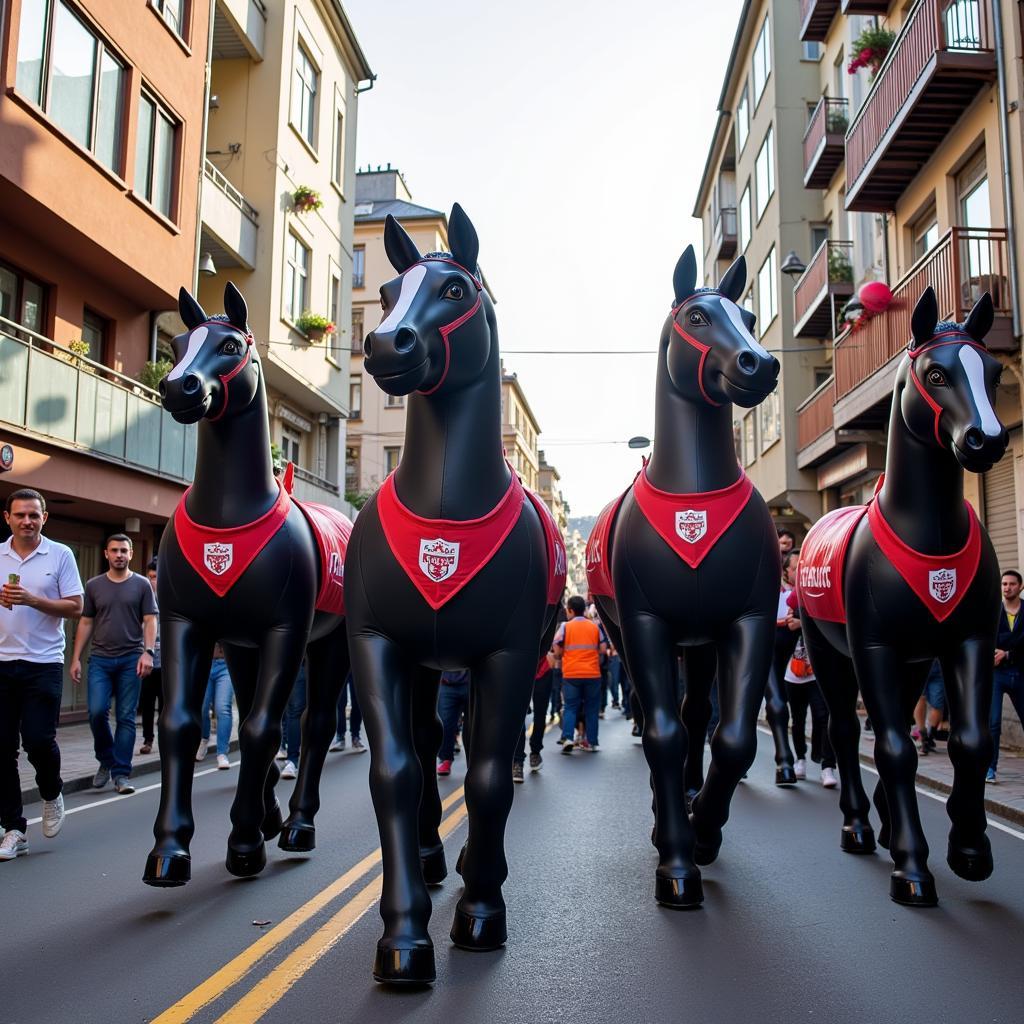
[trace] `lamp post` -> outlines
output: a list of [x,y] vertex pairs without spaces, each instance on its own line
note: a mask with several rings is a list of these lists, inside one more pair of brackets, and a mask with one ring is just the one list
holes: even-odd
[[630,449],[635,449],[642,450],[651,446],[651,440],[644,436],[638,435],[630,438],[627,443]]
[[790,250],[783,262],[780,268],[781,272],[789,276],[793,281],[805,272],[806,266],[802,261],[794,250]]

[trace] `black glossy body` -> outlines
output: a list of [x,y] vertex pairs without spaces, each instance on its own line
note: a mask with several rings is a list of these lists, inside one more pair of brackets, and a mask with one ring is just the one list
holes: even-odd
[[[431,903],[426,884],[440,882],[447,875],[438,827],[441,813],[436,781],[436,756],[442,736],[435,703],[442,669],[471,669],[472,749],[465,785],[470,834],[459,866],[465,885],[451,932],[454,943],[468,949],[493,949],[506,941],[505,906],[501,889],[507,874],[503,837],[513,792],[510,768],[541,651],[551,643],[555,608],[546,604],[549,570],[543,527],[533,506],[525,502],[519,520],[493,558],[460,592],[435,612],[423,599],[388,546],[373,498],[359,513],[345,565],[345,591],[352,666],[371,751],[371,790],[380,832],[384,872],[380,911],[385,925],[375,958],[374,975],[381,982],[421,984],[435,980],[433,948],[428,932]],[[398,497],[413,513],[428,519],[473,520],[492,510],[507,490],[511,472],[502,455],[500,416],[500,364],[494,306],[478,285],[476,234],[458,205],[450,218],[451,254],[423,260],[405,231],[389,216],[384,234],[388,255],[400,276],[382,288],[383,324],[365,338],[366,369],[389,394],[410,394],[404,447],[395,480]],[[470,313],[478,300],[481,307],[450,335],[448,356],[440,329]]]
[[[950,867],[963,878],[980,880],[991,874],[992,862],[984,808],[984,778],[991,751],[988,723],[1000,588],[1000,568],[986,532],[981,528],[981,557],[976,576],[955,611],[939,624],[879,548],[866,516],[858,523],[847,550],[843,580],[847,625],[813,619],[805,610],[801,617],[806,645],[830,712],[830,734],[839,762],[844,823],[841,844],[847,852],[870,853],[876,845],[859,766],[859,722],[856,711],[858,685],[876,734],[875,757],[880,776],[874,799],[883,826],[877,840],[891,852],[894,864],[890,893],[897,902],[917,906],[935,905],[937,897],[914,791],[918,755],[908,728],[932,660],[940,659],[951,721],[949,753],[954,766],[954,781],[947,807],[952,824],[947,854]],[[938,324],[934,295],[929,287],[915,310],[912,348],[917,377],[943,411],[939,424],[911,378],[911,355],[904,357],[894,385],[884,484],[876,498],[888,523],[905,543],[920,552],[933,555],[959,551],[967,540],[969,521],[964,502],[963,469],[982,473],[1003,455],[1008,435],[998,422],[986,432],[959,356],[960,343],[981,342],[992,323],[991,304],[984,295],[964,325]],[[981,353],[986,398],[991,408],[1001,367],[988,353]],[[954,338],[936,346],[933,334]]]
[[[191,797],[194,757],[200,735],[200,714],[215,642],[222,642],[239,708],[241,761],[226,860],[228,871],[241,876],[258,873],[266,863],[265,841],[279,834],[282,849],[307,852],[315,846],[314,816],[319,807],[319,781],[326,753],[335,731],[337,698],[349,667],[344,617],[313,612],[322,572],[316,541],[303,513],[292,503],[287,519],[224,597],[219,597],[188,564],[178,544],[172,519],[163,533],[159,555],[158,598],[160,607],[164,702],[159,724],[162,782],[160,806],[154,827],[155,845],[148,858],[143,881],[156,886],[181,885],[190,878],[189,846],[194,830]],[[181,316],[190,330],[174,340],[180,370],[161,382],[164,405],[180,422],[200,422],[194,483],[186,499],[186,510],[192,520],[207,526],[228,527],[253,522],[276,502],[280,486],[273,476],[265,384],[256,350],[247,331],[245,301],[230,282],[224,295],[228,318],[211,320],[183,288],[179,300]],[[307,709],[303,719],[300,771],[285,823],[273,789],[279,776],[273,757],[280,745],[282,715],[298,670],[307,651]],[[205,322],[207,337],[191,356],[187,346],[195,328]]]

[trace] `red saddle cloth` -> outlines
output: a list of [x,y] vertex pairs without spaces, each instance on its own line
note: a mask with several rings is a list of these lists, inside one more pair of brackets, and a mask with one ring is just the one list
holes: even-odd
[[524,488],[525,493],[535,508],[541,521],[545,536],[548,560],[548,582],[547,601],[549,605],[558,604],[561,600],[567,578],[567,559],[564,538],[551,512],[538,495],[530,490]]
[[586,568],[588,587],[592,596],[603,596],[614,598],[614,586],[611,575],[609,556],[609,542],[611,527],[627,491],[602,509],[588,540],[586,547]]
[[340,615],[345,615],[344,590],[344,561],[353,526],[352,522],[338,510],[326,505],[309,502],[300,502],[293,498],[296,504],[305,515],[316,539],[321,563],[321,584],[314,610]]
[[866,512],[866,505],[839,508],[826,514],[813,525],[801,547],[797,575],[797,589],[800,606],[815,619],[839,623],[846,623],[843,589],[843,568],[846,550],[855,528]]

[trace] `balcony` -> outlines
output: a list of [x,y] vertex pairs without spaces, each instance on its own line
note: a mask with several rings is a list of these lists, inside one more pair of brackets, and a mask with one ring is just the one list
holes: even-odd
[[848,114],[848,101],[844,98],[831,98],[823,96],[812,114],[803,138],[804,170],[804,188],[827,188],[845,156],[845,136],[849,121]]
[[257,247],[258,213],[245,198],[207,158],[204,165],[204,178],[201,203],[201,251],[210,254],[218,268],[239,267],[249,270],[255,269]]
[[212,46],[213,59],[227,59],[246,58],[258,61],[263,61],[265,42],[267,10],[264,0],[216,0]]
[[825,41],[828,31],[833,19],[840,9],[840,0],[801,0],[800,7],[800,32],[799,37],[801,41]]
[[715,260],[731,259],[735,256],[737,245],[737,229],[736,210],[733,206],[719,209],[715,220],[713,230],[712,248]]
[[797,408],[797,463],[799,468],[806,468],[823,455],[832,453],[834,445],[834,425],[833,410],[835,402],[835,377],[830,377],[802,403]]
[[872,427],[884,425],[897,364],[910,340],[912,311],[924,289],[930,285],[936,290],[940,318],[962,322],[977,299],[986,291],[991,294],[996,314],[995,323],[985,342],[992,351],[1011,351],[1014,347],[1011,322],[1013,297],[1009,286],[1007,232],[1002,229],[953,228],[909,270],[893,290],[894,300],[887,311],[871,318],[858,332],[846,331],[835,340],[834,359],[836,394],[835,420],[837,428],[849,425]]
[[798,337],[829,338],[834,337],[836,308],[853,294],[852,242],[825,240],[815,254],[794,287],[794,335]]
[[889,7],[889,0],[841,0],[841,13],[845,16],[859,15],[878,16],[887,14]]
[[991,15],[986,0],[919,0],[898,35],[846,137],[847,210],[888,212],[985,84],[995,79],[996,61],[992,41]]
[[173,481],[190,482],[194,471],[197,426],[179,424],[163,411],[157,392],[90,359],[79,357],[51,341],[0,316],[0,421],[112,462],[159,475]]
[[332,482],[298,466],[294,466],[294,481],[293,494],[301,501],[311,501],[329,505],[335,507],[340,507],[339,497],[340,491],[337,483]]

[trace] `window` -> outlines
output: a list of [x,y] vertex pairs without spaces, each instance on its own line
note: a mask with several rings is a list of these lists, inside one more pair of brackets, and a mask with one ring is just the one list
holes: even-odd
[[751,239],[751,205],[750,186],[748,182],[741,197],[739,208],[738,222],[739,232],[738,238],[739,244],[739,252],[744,253]]
[[171,219],[172,211],[177,122],[152,96],[143,91],[140,99],[138,133],[136,145],[135,192],[167,218]]
[[358,245],[353,248],[353,288],[363,288],[365,276],[365,246]]
[[916,221],[912,229],[913,237],[913,255],[915,260],[926,254],[938,243],[939,235],[937,217],[935,207],[933,206]]
[[977,228],[990,228],[992,224],[986,161],[984,148],[972,158],[958,176],[957,183],[961,223],[964,227]]
[[753,99],[755,110],[763,92],[771,70],[770,33],[769,21],[766,14],[754,51],[752,73]]
[[830,367],[814,367],[814,389],[816,390],[832,378],[832,371]]
[[332,263],[331,268],[329,286],[329,316],[335,327],[335,331],[327,336],[326,356],[336,363],[340,365],[342,356],[341,323],[342,301],[342,283],[341,272]]
[[344,183],[344,116],[340,108],[335,114],[335,132],[333,156],[332,181],[342,189]]
[[316,102],[319,78],[319,72],[301,42],[296,49],[292,104],[292,123],[310,146],[315,148],[316,110]]
[[816,253],[820,247],[829,238],[829,228],[828,224],[811,224],[810,228],[811,242],[811,252],[812,256]]
[[355,374],[350,377],[349,392],[349,419],[361,419],[362,389],[362,374]]
[[357,308],[353,307],[352,312],[351,352],[362,354],[364,335],[364,314],[362,308]]
[[46,112],[53,121],[79,145],[93,153],[102,164],[116,173],[121,174],[125,67],[64,0],[26,0],[22,7],[15,86],[21,93]]
[[802,45],[801,60],[816,62],[819,61],[822,55],[822,47],[820,42],[816,41],[804,41]]
[[392,395],[388,394],[386,397],[385,404],[386,408],[404,408],[405,404],[405,396],[401,395]]
[[774,246],[758,272],[758,318],[762,337],[777,314],[778,309],[777,292],[776,254]]
[[749,131],[749,111],[748,86],[745,82],[736,111],[736,138],[737,154],[742,153]]
[[292,462],[298,467],[300,464],[300,456],[302,436],[298,431],[286,426],[282,426],[281,431],[282,442],[281,440],[282,456],[284,463]]
[[755,444],[756,442],[756,429],[755,412],[750,412],[743,418],[743,447],[744,465],[749,466],[755,461],[757,456]]
[[179,37],[183,37],[183,29],[182,25],[184,12],[184,0],[151,0],[152,5],[159,11],[166,23]]
[[749,312],[754,313],[753,286],[751,285],[741,303],[741,306]]
[[6,319],[38,333],[43,333],[45,310],[45,287],[40,283],[26,276],[19,271],[7,265],[0,264],[0,316]]
[[[992,277],[993,254],[992,250],[993,240],[981,233],[975,233],[959,239],[961,274],[966,270],[967,281],[961,283],[964,305],[973,305],[984,291],[990,291],[998,304],[1005,289],[1000,279]],[[991,211],[985,152],[983,148],[969,162],[957,178],[957,185],[961,225],[973,229],[991,228]]]
[[357,446],[346,446],[345,455],[345,486],[346,492],[353,492],[357,491],[359,487],[360,469],[360,448]]
[[401,447],[384,447],[385,472],[389,474],[397,469],[400,459]]
[[760,449],[762,453],[778,441],[781,436],[781,410],[779,394],[777,390],[771,393],[759,406],[760,418]]
[[102,317],[85,308],[83,317],[82,340],[88,343],[89,347],[88,357],[96,362],[102,362],[105,351],[105,344],[108,331],[108,322]]
[[287,240],[284,293],[284,311],[287,319],[294,323],[308,306],[308,283],[311,252],[294,233],[289,232]]
[[756,159],[755,169],[757,217],[759,221],[774,191],[775,186],[774,173],[773,140],[773,128],[769,127],[761,148]]

